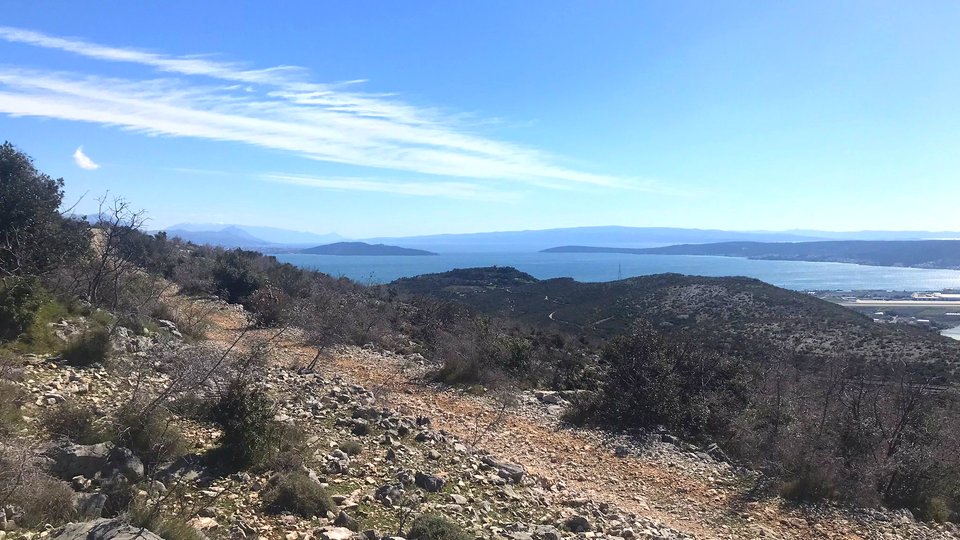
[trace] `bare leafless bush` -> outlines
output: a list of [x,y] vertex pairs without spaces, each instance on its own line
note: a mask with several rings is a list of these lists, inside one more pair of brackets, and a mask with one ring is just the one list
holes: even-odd
[[99,415],[90,407],[79,404],[73,400],[67,400],[54,407],[45,408],[40,415],[40,422],[49,434],[54,438],[65,437],[76,443],[83,444],[94,444],[108,440],[111,436],[108,426],[104,425]]
[[836,499],[864,505],[884,504],[908,508],[918,516],[927,519],[955,519],[960,505],[960,458],[955,450],[960,446],[957,397],[929,384],[928,380],[918,377],[905,365],[894,367],[873,363],[865,359],[851,359],[846,362],[832,362],[817,366],[813,372],[806,372],[787,362],[777,362],[766,373],[761,392],[735,424],[736,453],[762,466],[781,482],[782,492],[789,497],[803,500]]
[[3,441],[0,445],[0,508],[11,508],[15,510],[15,521],[18,526],[27,527],[35,527],[47,523],[55,525],[68,521],[75,516],[74,503],[74,493],[68,484],[50,476],[44,472],[33,450],[24,444],[15,444]]

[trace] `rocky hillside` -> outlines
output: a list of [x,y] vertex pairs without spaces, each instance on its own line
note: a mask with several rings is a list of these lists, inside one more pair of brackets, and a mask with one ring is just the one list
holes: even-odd
[[[207,340],[189,343],[179,339],[176,327],[144,337],[123,333],[112,341],[116,356],[109,366],[72,367],[56,356],[20,355],[18,386],[25,394],[22,425],[10,436],[28,450],[30,462],[69,483],[75,523],[59,528],[21,522],[23,509],[7,503],[0,538],[187,538],[181,528],[153,525],[157,535],[129,524],[123,513],[114,518],[118,482],[132,484],[141,508],[162,508],[162,514],[177,515],[188,528],[210,538],[373,539],[401,536],[435,538],[418,531],[426,516],[442,516],[462,537],[551,540],[562,538],[960,538],[956,526],[918,523],[908,513],[788,505],[776,498],[754,498],[746,490],[754,474],[730,464],[718,449],[694,447],[665,432],[638,438],[565,428],[557,419],[567,402],[563,393],[523,392],[509,400],[499,395],[477,395],[435,387],[425,382],[426,365],[420,355],[401,355],[370,349],[344,348],[331,352],[314,372],[301,369],[313,355],[296,330],[251,330],[246,313],[232,305],[177,297],[170,301],[203,303],[211,321]],[[188,443],[175,455],[152,466],[114,443],[83,444],[64,438],[50,440],[50,412],[62,412],[64,403],[94,409],[98,418],[110,417],[139,394],[162,395],[179,375],[175,359],[185,355],[216,357],[219,350],[241,357],[272,338],[258,382],[276,404],[274,420],[300,433],[294,463],[225,474],[212,460],[224,429],[191,411],[192,399],[215,391],[215,376],[193,397],[184,395],[170,420]],[[285,476],[301,472],[310,484],[329,494],[330,505],[308,518],[296,504],[277,507],[276,486]]]
[[482,313],[543,330],[563,332],[600,342],[620,334],[638,319],[649,320],[662,331],[746,357],[762,358],[771,351],[788,350],[802,355],[831,358],[852,357],[912,361],[932,376],[947,380],[953,378],[960,359],[960,343],[918,328],[874,324],[869,318],[835,304],[749,278],[688,276],[668,274],[635,277],[615,282],[583,283],[567,278],[540,280],[511,268],[478,268],[400,279],[390,285],[407,294],[426,295],[461,302]]

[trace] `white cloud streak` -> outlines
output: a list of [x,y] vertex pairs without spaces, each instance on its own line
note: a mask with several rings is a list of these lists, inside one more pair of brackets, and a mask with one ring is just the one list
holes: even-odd
[[387,181],[373,178],[339,177],[330,178],[280,173],[269,173],[262,175],[263,179],[272,182],[304,186],[335,191],[359,191],[417,196],[438,197],[457,199],[508,202],[518,200],[520,194],[491,190],[473,183],[459,182],[429,182]]
[[87,170],[95,170],[101,167],[84,153],[82,146],[79,146],[73,154],[73,158],[76,165],[82,169]]
[[[469,194],[466,186],[488,181],[516,183],[561,190],[581,185],[660,192],[658,183],[586,172],[557,164],[557,159],[530,148],[469,133],[454,120],[431,108],[413,106],[388,95],[346,91],[355,83],[321,84],[308,81],[305,69],[289,66],[247,70],[240,64],[215,61],[207,57],[175,56],[96,44],[77,39],[56,37],[24,29],[0,27],[0,40],[66,52],[101,61],[129,63],[176,76],[123,79],[87,74],[0,66],[0,113],[102,124],[156,136],[185,137],[241,143],[339,164],[429,175],[423,182],[399,182],[393,193],[425,191],[425,184],[447,186],[437,192]],[[388,182],[379,181],[359,189],[384,192]],[[448,182],[452,176],[464,182]]]

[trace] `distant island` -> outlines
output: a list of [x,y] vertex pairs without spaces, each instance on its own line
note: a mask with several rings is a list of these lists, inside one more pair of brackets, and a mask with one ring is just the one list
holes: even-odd
[[729,242],[698,244],[686,244],[652,248],[634,248],[583,246],[562,246],[542,250],[548,253],[619,253],[645,255],[702,255],[747,258],[751,259],[846,263],[859,265],[947,269],[960,269],[960,240],[847,241],[786,242]]
[[429,251],[379,244],[370,244],[362,242],[338,242],[330,244],[323,245],[301,250],[300,253],[309,254],[327,255],[348,256],[426,256],[435,255],[437,254]]

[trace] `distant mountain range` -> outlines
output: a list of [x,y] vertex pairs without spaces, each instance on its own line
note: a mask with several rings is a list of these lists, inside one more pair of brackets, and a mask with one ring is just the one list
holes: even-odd
[[838,241],[793,242],[766,243],[762,242],[732,242],[677,245],[653,248],[633,248],[586,246],[563,246],[542,250],[553,253],[625,253],[641,255],[706,255],[769,260],[781,260],[848,263],[864,265],[927,268],[960,269],[960,240],[895,240],[891,241],[863,240],[842,240]]
[[938,232],[870,231],[848,232],[810,231],[731,231],[704,229],[604,226],[464,234],[449,234],[407,237],[381,237],[364,240],[371,243],[381,243],[428,250],[441,253],[464,252],[531,252],[564,245],[600,246],[631,248],[644,248],[683,244],[695,244],[744,241],[761,242],[802,242],[837,239],[854,240],[907,240],[960,238],[960,232]]
[[[731,242],[804,242],[828,240],[919,240],[960,238],[960,232],[896,231],[874,231],[840,232],[805,230],[785,231],[729,231],[709,229],[603,226],[460,234],[448,234],[402,237],[379,237],[360,240],[369,244],[383,244],[441,253],[513,252],[534,252],[563,245],[600,246],[622,248],[647,248],[683,244],[697,244]],[[234,248],[256,249],[269,252],[292,251],[349,240],[335,233],[321,234],[268,227],[233,224],[183,223],[166,228],[166,233],[192,242]]]
[[204,244],[230,248],[263,249],[271,251],[308,247],[344,240],[341,236],[335,233],[323,234],[282,229],[272,227],[199,223],[181,223],[164,229],[168,235],[199,244]]
[[339,242],[331,244],[318,246],[306,249],[300,251],[300,253],[311,254],[349,256],[429,256],[437,254],[428,251],[380,244],[370,244],[362,242]]

